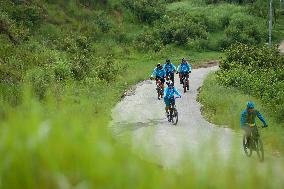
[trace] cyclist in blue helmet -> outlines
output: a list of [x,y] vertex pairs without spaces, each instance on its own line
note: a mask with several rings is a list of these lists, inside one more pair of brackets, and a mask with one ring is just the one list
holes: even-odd
[[179,92],[174,86],[173,82],[171,81],[170,81],[167,88],[165,88],[164,93],[164,100],[166,107],[165,106],[166,115],[168,115],[168,111],[171,103],[174,102],[175,104],[175,100],[174,96],[175,94],[181,98],[181,94]]
[[256,117],[258,117],[261,121],[263,123],[263,127],[267,127],[268,125],[265,120],[264,118],[259,111],[254,108],[254,103],[250,101],[248,102],[247,103],[247,107],[246,109],[242,111],[240,122],[240,127],[244,130],[246,138],[247,138],[247,144],[249,144],[249,137],[251,133],[256,127]]
[[150,78],[151,78],[151,79],[155,77],[156,81],[159,80],[164,84],[165,82],[166,73],[164,69],[163,70],[163,66],[159,63],[154,70]]
[[163,68],[166,72],[166,74],[167,78],[173,82],[174,84],[174,73],[176,72],[176,68],[174,64],[172,63],[171,62],[169,59],[167,59],[165,64],[164,64]]
[[177,74],[179,74],[180,82],[180,84],[184,83],[182,81],[183,77],[187,77],[188,79],[189,75],[189,72],[190,74],[192,70],[191,66],[188,61],[184,58],[182,58],[182,62],[181,63],[178,67],[177,70]]

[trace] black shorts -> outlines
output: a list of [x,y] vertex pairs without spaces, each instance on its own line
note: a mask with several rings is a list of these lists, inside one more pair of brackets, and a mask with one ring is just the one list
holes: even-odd
[[165,83],[165,79],[160,77],[156,77],[156,81],[159,80],[164,84]]
[[168,71],[167,76],[169,76],[170,79],[174,78],[174,72],[169,72]]
[[181,72],[181,78],[184,77],[189,77],[189,72]]

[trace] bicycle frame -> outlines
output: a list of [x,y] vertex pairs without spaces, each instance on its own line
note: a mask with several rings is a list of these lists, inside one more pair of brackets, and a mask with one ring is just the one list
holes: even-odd
[[168,121],[173,123],[173,125],[176,125],[178,121],[178,112],[175,105],[175,99],[180,97],[175,97],[171,99],[169,110],[169,114]]
[[[244,150],[247,156],[250,157],[252,155],[252,151],[256,151],[257,154],[261,162],[262,161],[264,160],[264,155],[263,144],[260,136],[260,132],[258,128],[262,128],[255,125],[250,125],[250,129],[251,129],[249,134],[249,138],[247,138],[246,135],[244,135],[243,140]],[[246,144],[245,142],[246,140]],[[249,142],[248,140],[249,139]]]

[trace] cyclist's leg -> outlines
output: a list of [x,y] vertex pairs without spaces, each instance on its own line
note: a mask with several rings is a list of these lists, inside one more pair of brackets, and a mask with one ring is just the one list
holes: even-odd
[[174,72],[171,72],[170,75],[170,77],[173,83],[174,83]]
[[167,115],[169,110],[170,104],[170,99],[166,97],[164,97],[165,109]]
[[182,73],[180,73],[180,84],[183,84],[183,80],[184,74]]
[[164,85],[165,82],[165,78],[160,78],[162,84]]
[[189,72],[186,72],[187,86],[188,91],[189,89]]
[[156,79],[156,86],[158,83],[158,79],[159,81],[160,77],[156,76],[155,81]]
[[248,147],[250,140],[251,131],[250,127],[244,126],[243,128],[245,137],[246,137],[247,142],[246,145]]
[[180,84],[182,84],[182,74],[183,73],[179,72],[179,76]]

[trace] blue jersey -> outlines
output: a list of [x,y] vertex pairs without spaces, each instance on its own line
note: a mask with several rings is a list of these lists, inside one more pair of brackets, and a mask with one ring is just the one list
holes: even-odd
[[164,69],[155,68],[152,74],[152,78],[154,76],[162,78],[166,77],[166,73]]
[[266,127],[267,124],[264,118],[259,112],[260,111],[254,110],[252,111],[254,112],[248,112],[248,110],[246,109],[242,112],[240,122],[241,129],[244,126],[251,124],[256,124],[256,119],[254,118],[258,117]]
[[191,71],[191,65],[188,63],[181,63],[178,68],[178,72],[182,73]]
[[164,98],[173,98],[174,96],[175,93],[176,95],[181,97],[181,95],[177,90],[176,88],[170,88],[168,87],[164,89]]
[[165,63],[167,64],[164,64],[163,68],[166,72],[167,74],[170,73],[174,73],[172,72],[176,71],[176,66],[175,68],[174,64],[170,63],[170,64]]

